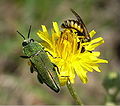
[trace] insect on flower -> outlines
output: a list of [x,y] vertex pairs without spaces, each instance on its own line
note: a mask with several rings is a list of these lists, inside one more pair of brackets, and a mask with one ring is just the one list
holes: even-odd
[[[61,35],[61,31],[59,27],[58,26],[57,22],[53,22],[53,29],[51,33],[49,33],[46,27],[47,26],[42,25],[42,30],[37,31],[37,35],[46,43],[42,43],[42,44],[48,52],[49,51],[53,56],[57,57],[61,57],[59,58],[55,58],[55,59],[50,56],[50,60],[58,66],[60,73],[58,76],[59,76],[59,79],[61,86],[64,86],[69,79],[71,83],[74,83],[75,81],[76,75],[78,75],[80,79],[83,83],[87,83],[88,81],[88,75],[87,77],[88,72],[94,72],[94,70],[98,72],[101,72],[100,68],[99,70],[100,63],[108,63],[108,61],[99,58],[100,54],[100,52],[99,51],[94,51],[94,49],[104,43],[104,41],[102,37],[101,37],[94,39],[93,39],[89,42],[82,43],[81,42],[79,50],[77,47],[78,45],[77,39],[77,35],[73,33],[70,32],[70,30],[65,28],[64,30],[66,30]],[[94,30],[89,33],[91,38],[95,35],[96,32]],[[84,47],[86,51],[84,52],[82,51],[82,47]],[[95,52],[91,52],[91,53],[88,51],[93,51]]]
[[74,31],[72,29],[76,30],[75,31],[74,33],[76,33],[79,39],[83,41],[81,42],[87,42],[91,41],[91,39],[86,27],[80,16],[72,9],[71,8],[72,13],[76,16],[77,20],[67,20],[63,22],[65,23],[62,23],[61,27],[64,28],[71,29],[69,30]]
[[23,37],[24,41],[22,43],[23,48],[23,52],[25,55],[26,56],[21,56],[22,58],[29,59],[30,61],[31,66],[30,69],[30,70],[32,74],[35,70],[37,73],[37,77],[40,83],[42,84],[44,83],[49,87],[56,92],[59,92],[60,91],[60,87],[57,73],[59,73],[58,67],[53,63],[52,63],[48,57],[47,53],[45,52],[49,52],[48,53],[50,52],[44,50],[43,46],[42,46],[37,42],[32,39],[30,39],[30,36],[31,26],[30,26],[28,34],[28,39],[26,40],[24,36],[25,35],[22,35],[18,30],[17,32]]

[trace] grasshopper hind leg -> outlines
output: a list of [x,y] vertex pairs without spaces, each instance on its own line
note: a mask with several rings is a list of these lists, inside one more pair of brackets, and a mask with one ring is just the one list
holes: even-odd
[[43,80],[42,76],[39,74],[38,73],[37,77],[40,83],[43,84],[44,81]]
[[32,64],[30,67],[30,72],[33,73],[34,71]]
[[38,71],[35,67],[35,66],[30,59],[31,65],[30,70],[32,74],[35,70],[37,73],[37,77],[38,81],[42,84],[44,83],[42,76],[40,75]]

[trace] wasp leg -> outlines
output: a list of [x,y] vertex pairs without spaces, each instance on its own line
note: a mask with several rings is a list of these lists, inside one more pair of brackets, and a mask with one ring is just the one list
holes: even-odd
[[85,47],[82,47],[81,49],[81,53],[85,52]]
[[88,50],[88,52],[92,53],[92,51]]

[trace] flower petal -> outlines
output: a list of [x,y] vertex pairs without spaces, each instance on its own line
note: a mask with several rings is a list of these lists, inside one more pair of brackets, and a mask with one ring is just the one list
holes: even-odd
[[87,75],[87,71],[86,71],[81,67],[80,67],[76,70],[75,70],[77,74],[83,83],[87,83],[88,79],[86,73]]
[[89,33],[91,38],[96,34],[95,30],[93,30]]
[[57,22],[53,22],[53,28],[56,34],[54,34],[58,37],[60,37],[61,32],[60,32]]
[[52,43],[50,37],[46,28],[43,24],[42,26],[43,32],[39,30],[37,33],[37,34],[41,39],[47,43],[48,43],[49,46],[52,47]]

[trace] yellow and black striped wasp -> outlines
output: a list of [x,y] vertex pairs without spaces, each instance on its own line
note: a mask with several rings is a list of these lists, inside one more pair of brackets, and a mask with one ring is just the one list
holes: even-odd
[[72,13],[76,16],[77,20],[67,20],[63,22],[65,23],[62,23],[61,27],[64,28],[71,29],[69,30],[73,29],[77,31],[74,33],[77,33],[77,36],[79,36],[79,39],[82,39],[82,42],[87,42],[91,41],[91,39],[86,27],[80,16],[72,9],[71,8]]
[[[80,42],[84,43],[85,42],[90,42],[91,40],[91,38],[85,25],[80,16],[72,9],[71,10],[71,11],[75,16],[77,19],[78,20],[67,20],[62,23],[61,27],[66,29],[70,29],[70,30],[72,33],[76,33],[80,41],[78,43],[78,48],[77,46],[78,50],[80,46]],[[84,52],[85,50],[85,49],[83,46],[81,52]],[[75,31],[75,32],[72,31],[73,28]]]

